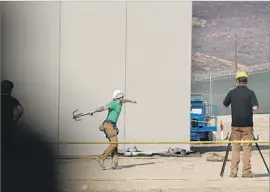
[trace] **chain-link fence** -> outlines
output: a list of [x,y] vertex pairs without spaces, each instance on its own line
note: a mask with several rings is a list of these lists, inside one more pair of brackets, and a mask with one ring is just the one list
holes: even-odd
[[[192,84],[192,93],[201,94],[208,97],[210,103],[218,105],[219,115],[229,115],[231,111],[223,106],[223,101],[230,89],[234,88],[236,86],[234,77],[236,76],[234,74],[229,77],[225,78],[208,78],[207,80],[197,81]],[[260,106],[260,110],[256,113],[266,114],[270,114],[270,71],[264,71],[266,72],[250,74],[249,77],[248,87],[254,91],[257,96]]]

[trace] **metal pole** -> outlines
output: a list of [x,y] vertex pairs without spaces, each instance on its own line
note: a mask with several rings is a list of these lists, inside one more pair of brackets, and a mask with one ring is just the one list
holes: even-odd
[[238,49],[237,51],[238,45],[237,39],[235,34],[234,42],[235,46],[234,47],[235,55],[234,53],[235,57],[234,60],[235,70],[237,73],[238,69],[238,60],[237,62],[238,57],[237,53]]
[[[268,166],[261,151],[259,146],[258,143],[255,143],[256,146],[258,150],[264,164],[267,170],[268,174],[270,174],[270,171]],[[254,135],[253,133],[253,136],[254,140],[257,140]]]
[[[212,91],[212,76],[210,72],[210,83],[209,84],[210,88],[209,86],[210,98],[210,105],[213,105]],[[209,115],[212,116],[213,116],[213,110],[211,106],[210,108]]]
[[209,87],[210,85],[209,89],[210,95],[210,104],[213,104],[212,95],[212,76],[210,72],[210,82]]
[[222,166],[220,174],[221,177],[223,177],[226,165],[227,161],[228,161],[228,157],[231,146],[231,143],[228,143],[225,155]]

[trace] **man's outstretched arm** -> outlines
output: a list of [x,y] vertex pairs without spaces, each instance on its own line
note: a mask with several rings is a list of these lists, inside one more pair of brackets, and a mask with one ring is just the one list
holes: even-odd
[[94,115],[93,114],[98,112],[102,112],[109,109],[109,106],[107,105],[103,106],[101,106],[91,111],[90,110],[90,115]]
[[125,98],[122,100],[122,103],[137,103],[137,101]]

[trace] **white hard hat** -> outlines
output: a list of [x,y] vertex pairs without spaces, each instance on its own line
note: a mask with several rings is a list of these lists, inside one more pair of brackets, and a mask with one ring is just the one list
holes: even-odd
[[115,90],[113,94],[113,98],[116,99],[120,99],[118,98],[124,97],[124,93],[120,90]]

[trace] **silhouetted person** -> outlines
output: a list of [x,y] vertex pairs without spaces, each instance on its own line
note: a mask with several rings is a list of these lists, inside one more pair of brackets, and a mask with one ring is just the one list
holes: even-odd
[[3,80],[1,84],[1,113],[2,117],[1,122],[2,127],[9,127],[17,124],[23,113],[23,108],[19,101],[15,98],[16,97],[11,96],[14,85],[11,81],[7,80]]
[[1,85],[2,91],[1,116],[2,126],[1,125],[2,133],[2,146],[1,150],[2,154],[1,161],[1,172],[2,176],[1,187],[1,191],[6,192],[16,192],[20,191],[27,192],[57,192],[58,190],[57,174],[56,157],[52,146],[48,145],[45,137],[42,137],[36,133],[26,125],[21,122],[17,123],[21,116],[23,111],[21,105],[17,99],[11,96],[11,94],[13,87],[13,83],[9,81],[3,81]]

